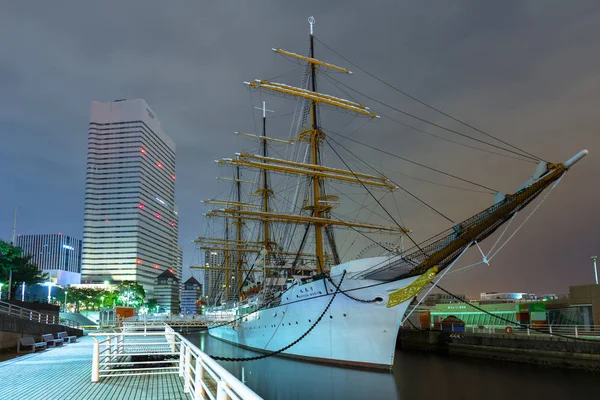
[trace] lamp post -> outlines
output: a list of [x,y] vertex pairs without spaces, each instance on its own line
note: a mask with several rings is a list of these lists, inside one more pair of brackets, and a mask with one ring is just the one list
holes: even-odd
[[21,301],[24,302],[25,296],[25,292],[26,286],[25,282],[22,282],[22,286]]
[[595,279],[597,285],[598,283],[598,277],[596,261],[597,261],[597,256],[593,256],[590,258],[593,262],[594,266]]
[[103,306],[103,304],[105,296],[102,296],[100,297],[101,301],[101,309]]
[[51,301],[51,290],[53,285],[54,287],[54,283],[52,282],[46,282],[45,285],[48,286],[48,297],[47,299],[49,304]]
[[64,306],[64,312],[67,312],[67,295],[68,291],[65,290],[65,291],[64,295],[65,293]]
[[0,283],[0,301],[2,298],[2,288],[4,284],[2,283]]

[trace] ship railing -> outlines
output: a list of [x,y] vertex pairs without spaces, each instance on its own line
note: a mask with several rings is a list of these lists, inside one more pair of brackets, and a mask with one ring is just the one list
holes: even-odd
[[59,318],[59,316],[55,314],[47,314],[32,310],[9,303],[8,302],[0,301],[0,313],[3,314],[16,317],[21,319],[52,325],[61,325],[79,329],[79,324],[73,321]]
[[166,324],[162,324],[162,331],[150,331],[147,326],[145,331],[139,331],[142,327],[135,327],[136,331],[126,332],[120,329],[109,332],[90,333],[94,340],[91,381],[97,382],[116,377],[122,377],[166,375],[178,375],[184,391],[192,400],[200,399],[223,400],[259,400],[259,396],[200,349]]
[[474,326],[457,323],[443,323],[425,327],[412,326],[409,324],[405,324],[402,329],[414,330],[414,329],[447,331],[454,333],[479,334],[509,334],[517,336],[567,336],[577,338],[600,339],[600,325],[585,324],[573,325],[543,324],[525,324],[517,325],[513,324],[497,325],[482,325]]

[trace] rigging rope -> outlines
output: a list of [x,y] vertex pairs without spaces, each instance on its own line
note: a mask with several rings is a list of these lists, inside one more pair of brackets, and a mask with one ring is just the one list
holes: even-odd
[[[400,189],[421,203],[428,207],[428,208],[452,223],[456,223],[454,221],[412,193],[395,182],[390,179],[390,182],[397,186]],[[339,146],[375,171],[378,174],[383,177],[385,176],[367,163],[358,156],[350,151],[332,138],[328,138]],[[329,142],[326,137],[325,140],[336,154],[342,161],[350,171],[354,174],[354,173]],[[384,207],[378,202],[381,207],[391,216]],[[368,191],[365,185],[361,183]],[[396,224],[398,223],[392,218]],[[355,178],[359,179],[358,178],[355,174]],[[416,245],[414,241],[412,242]]]
[[379,78],[342,55],[316,37],[314,38],[325,47],[349,63],[368,75],[380,82],[396,91],[421,104],[447,117],[468,127],[493,139],[525,154],[536,160],[540,160],[548,162],[536,156],[507,142],[502,140],[495,136],[469,124],[417,98],[389,83]]
[[[219,356],[209,355],[212,359],[220,361],[253,361],[262,359],[277,355],[292,347],[306,337],[319,323],[325,315],[328,310],[336,297],[338,290],[336,290],[333,294],[330,300],[325,308],[321,314],[308,330],[297,339],[288,345],[276,351],[271,352],[259,356],[251,357],[244,357],[240,358],[232,357],[223,357]],[[339,282],[340,288],[346,274],[345,270]]]
[[328,130],[322,128],[322,130],[328,133],[336,135],[360,145],[364,146],[371,149],[391,156],[424,168],[458,180],[489,190],[493,192],[500,192],[497,190],[489,187],[457,176],[420,163],[414,161],[379,148],[370,145],[332,131]]

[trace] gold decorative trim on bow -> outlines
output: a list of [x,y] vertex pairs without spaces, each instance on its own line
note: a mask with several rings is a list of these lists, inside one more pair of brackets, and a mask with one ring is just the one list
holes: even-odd
[[430,283],[437,273],[439,268],[435,266],[430,268],[422,275],[409,285],[403,288],[397,290],[393,292],[389,295],[389,300],[386,307],[390,308],[400,304],[410,299],[415,296],[429,283]]

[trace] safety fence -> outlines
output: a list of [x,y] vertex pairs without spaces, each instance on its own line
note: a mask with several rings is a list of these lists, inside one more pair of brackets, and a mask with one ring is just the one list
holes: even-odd
[[89,334],[94,340],[91,381],[95,382],[116,377],[178,374],[185,392],[193,399],[225,400],[230,399],[262,399],[260,397],[206,354],[168,325],[156,323],[148,326],[134,325],[125,326],[121,329],[110,332],[99,332]]
[[403,329],[409,329],[438,330],[456,333],[489,334],[509,334],[519,336],[547,335],[554,336],[566,336],[578,338],[600,339],[600,325],[508,325],[466,326],[461,324],[451,323],[443,323],[427,328],[422,328],[414,327],[407,323],[403,325]]
[[79,328],[79,324],[70,320],[60,319],[56,314],[47,314],[25,308],[2,301],[0,301],[0,313],[20,318],[21,319],[42,323],[56,325],[61,325],[74,328]]

